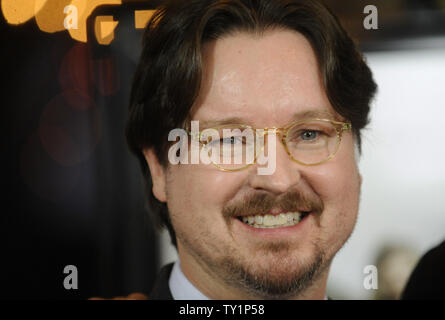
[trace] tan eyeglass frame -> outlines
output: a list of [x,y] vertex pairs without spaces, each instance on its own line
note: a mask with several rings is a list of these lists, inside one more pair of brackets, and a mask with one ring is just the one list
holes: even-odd
[[[334,157],[338,151],[341,143],[343,132],[353,129],[351,123],[332,120],[328,119],[313,118],[309,119],[295,121],[283,127],[276,127],[254,128],[251,126],[243,124],[235,124],[223,125],[215,127],[207,128],[198,132],[195,137],[189,132],[192,138],[197,138],[200,144],[205,147],[208,142],[206,141],[201,141],[202,134],[204,131],[213,129],[218,130],[228,128],[251,129],[257,133],[257,130],[262,130],[263,137],[271,133],[279,134],[281,138],[280,140],[291,160],[299,164],[306,166],[316,166],[325,163]],[[317,121],[328,122],[332,124],[336,130],[337,140],[334,151],[325,160],[315,163],[305,163],[294,158],[291,154],[288,148],[286,139],[290,130],[295,126],[306,122],[310,122],[312,121]],[[231,172],[240,171],[246,169],[256,163],[258,155],[255,155],[254,161],[241,168],[231,169],[224,168],[213,162],[211,163],[221,171]],[[260,151],[265,147],[263,145]]]

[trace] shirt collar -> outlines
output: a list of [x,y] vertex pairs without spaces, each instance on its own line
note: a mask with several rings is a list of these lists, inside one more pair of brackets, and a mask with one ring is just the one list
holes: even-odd
[[174,265],[169,279],[169,285],[172,296],[174,300],[211,300],[199,291],[186,277],[182,271],[179,260],[177,260]]

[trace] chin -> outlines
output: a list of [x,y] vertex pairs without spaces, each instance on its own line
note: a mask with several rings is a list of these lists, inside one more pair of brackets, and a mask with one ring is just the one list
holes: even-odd
[[[326,267],[327,263],[324,258],[324,254],[316,247],[312,254],[303,255],[297,251],[292,254],[289,251],[283,250],[279,252],[275,251],[266,253],[260,252],[254,257],[243,259],[234,259],[226,258],[220,266],[224,267],[227,278],[227,282],[245,292],[251,297],[263,299],[283,299],[296,298],[316,281]],[[275,246],[276,249],[281,247]]]

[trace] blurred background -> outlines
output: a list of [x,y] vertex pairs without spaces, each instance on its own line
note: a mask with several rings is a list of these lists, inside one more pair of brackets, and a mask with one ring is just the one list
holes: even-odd
[[[3,202],[1,220],[3,243],[1,266],[2,299],[83,299],[94,296],[110,297],[126,295],[132,292],[149,292],[160,266],[177,258],[165,232],[156,233],[147,215],[139,165],[126,147],[124,132],[132,77],[140,54],[143,26],[161,1],[115,0],[1,0],[0,45],[3,139]],[[359,219],[353,235],[334,260],[328,284],[328,294],[335,299],[396,299],[422,253],[445,240],[445,168],[443,164],[445,133],[445,0],[343,1],[326,0],[364,52],[380,89],[372,108],[370,125],[363,133],[363,152],[359,165],[364,179]],[[63,268],[74,264],[78,270],[78,290],[65,290]],[[364,289],[365,269],[369,265],[378,266],[379,290]],[[366,5],[374,5],[378,11],[377,29],[366,29],[363,23],[369,13],[363,13]]]

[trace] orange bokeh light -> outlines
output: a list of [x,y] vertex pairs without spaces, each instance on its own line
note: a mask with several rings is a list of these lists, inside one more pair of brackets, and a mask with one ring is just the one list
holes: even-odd
[[104,45],[108,45],[113,41],[114,37],[114,30],[118,24],[118,21],[114,21],[113,16],[98,16],[95,20],[95,35],[98,43]]
[[149,20],[152,16],[154,14],[155,10],[136,10],[134,14],[135,16],[135,28],[138,29],[144,29]]
[[36,0],[36,8],[38,7],[42,8],[40,10],[35,12],[35,16],[36,22],[40,30],[49,33],[53,33],[65,30],[64,25],[64,20],[66,16],[64,12],[64,8],[69,5],[72,0]]
[[78,12],[78,29],[69,29],[68,31],[73,39],[83,42],[87,42],[87,28],[86,23],[87,19],[91,14],[94,10],[96,8],[102,5],[121,5],[123,0],[71,0],[71,5],[77,6]]
[[1,8],[3,15],[8,23],[16,25],[24,23],[29,20],[33,18],[43,7],[48,0],[1,0]]
[[[68,32],[73,39],[83,42],[87,42],[87,28],[86,23],[88,18],[97,7],[104,5],[121,5],[123,0],[1,0],[1,10],[7,22],[16,25],[24,23],[34,17],[40,30],[50,33],[66,30],[64,22],[68,15],[66,14],[64,9],[68,6],[73,6],[77,9],[75,13],[71,12],[72,17],[68,17],[69,20],[76,19],[76,28],[69,28]],[[97,37],[102,41],[108,41],[108,37],[102,37],[105,33],[109,36],[112,32],[113,26],[112,22],[99,26],[101,37]]]

